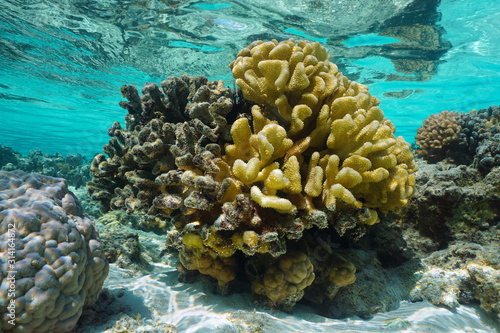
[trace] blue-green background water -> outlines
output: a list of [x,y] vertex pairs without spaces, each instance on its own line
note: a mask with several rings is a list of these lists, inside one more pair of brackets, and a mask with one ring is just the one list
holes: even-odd
[[[122,121],[126,111],[119,107],[121,84],[132,84],[141,87],[147,82],[159,82],[167,77],[184,74],[207,76],[211,79],[223,79],[229,86],[233,83],[228,65],[238,51],[255,39],[271,39],[305,38],[319,41],[327,48],[343,73],[355,80],[368,85],[373,95],[378,97],[387,117],[395,123],[398,133],[412,143],[416,130],[428,115],[445,110],[467,111],[500,104],[500,0],[455,0],[431,1],[396,0],[361,2],[302,0],[193,1],[183,0],[118,1],[61,0],[1,0],[0,12],[0,144],[10,146],[24,154],[33,149],[41,149],[46,153],[78,153],[90,156],[100,151],[103,144],[107,142],[107,128],[116,120]],[[419,26],[414,35],[415,39],[404,40],[391,34],[397,27]],[[405,13],[405,6],[412,3],[418,11]],[[378,3],[393,4],[376,7]]]

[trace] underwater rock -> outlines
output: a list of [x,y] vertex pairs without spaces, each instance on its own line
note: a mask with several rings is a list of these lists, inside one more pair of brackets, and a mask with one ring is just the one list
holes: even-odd
[[418,280],[410,295],[410,301],[416,301],[427,300],[436,305],[444,305],[451,308],[456,307],[460,304],[467,304],[479,301],[480,306],[487,311],[495,314],[500,320],[500,268],[500,248],[499,243],[481,245],[476,243],[457,241],[452,244],[446,249],[434,252],[427,257],[422,259],[425,268],[417,273]]
[[460,303],[479,302],[485,310],[498,314],[498,306],[500,299],[498,278],[500,258],[500,228],[498,223],[500,214],[500,167],[494,167],[488,174],[484,175],[473,167],[438,164],[427,164],[420,162],[416,177],[417,191],[402,215],[397,218],[403,227],[403,234],[408,245],[422,261],[424,268],[418,272],[419,279],[409,298],[414,301],[427,300],[435,304],[442,304],[454,308]]
[[419,232],[433,242],[434,250],[446,248],[451,241],[458,240],[484,244],[493,242],[498,235],[497,231],[492,233],[488,231],[495,229],[500,211],[500,168],[496,167],[484,177],[477,169],[470,167],[438,164],[438,165],[419,163],[420,168],[417,174],[417,184],[418,190],[414,198],[410,202],[400,220],[404,223],[414,225]]
[[92,304],[96,301],[108,272],[108,263],[105,258],[98,234],[93,222],[85,215],[79,202],[73,194],[68,191],[67,183],[64,179],[16,171],[12,172],[0,171],[0,274],[2,281],[0,288],[0,332],[68,332],[73,328],[81,314],[84,307]]

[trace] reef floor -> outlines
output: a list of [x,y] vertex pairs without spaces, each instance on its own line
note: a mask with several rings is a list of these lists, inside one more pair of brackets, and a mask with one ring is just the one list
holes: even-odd
[[[193,283],[179,282],[175,264],[177,259],[176,254],[164,250],[164,235],[135,229],[126,225],[119,226],[125,238],[122,242],[133,253],[134,244],[140,244],[142,263],[131,263],[131,269],[120,268],[115,264],[110,264],[110,272],[100,297],[96,304],[84,312],[74,333],[149,332],[181,332],[186,333],[219,332],[302,332],[482,332],[499,332],[497,324],[492,316],[478,306],[463,305],[453,308],[435,306],[426,301],[418,302],[401,302],[397,310],[375,314],[372,319],[365,320],[355,316],[342,319],[330,319],[317,314],[312,307],[299,303],[290,314],[278,310],[261,307],[255,304],[250,293],[238,293],[227,295],[221,295],[214,293],[209,284],[199,280]],[[109,235],[110,229],[103,232]],[[102,229],[108,228],[101,225]]]

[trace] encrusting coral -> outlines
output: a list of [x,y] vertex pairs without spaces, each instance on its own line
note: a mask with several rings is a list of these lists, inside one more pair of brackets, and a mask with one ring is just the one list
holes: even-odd
[[[103,148],[110,158],[100,155],[94,158],[91,169],[95,178],[87,185],[91,196],[102,203],[104,210],[126,208],[130,213],[140,211],[172,219],[175,227],[168,235],[170,244],[179,250],[180,262],[184,268],[212,276],[222,288],[236,278],[247,260],[266,262],[255,275],[246,277],[253,283],[255,292],[266,297],[276,305],[288,308],[298,301],[317,275],[319,283],[334,283],[327,278],[328,269],[316,269],[308,258],[311,253],[291,250],[309,229],[334,228],[340,236],[347,235],[355,239],[363,235],[367,227],[379,221],[379,213],[398,212],[413,194],[415,165],[409,145],[402,137],[394,137],[395,127],[383,114],[377,99],[369,94],[367,87],[347,79],[329,59],[326,49],[318,43],[290,39],[279,43],[275,40],[268,42],[257,41],[242,50],[230,65],[243,99],[219,82],[210,82],[202,78],[171,78],[161,83],[163,94],[156,85],[146,85],[140,98],[134,87],[126,86],[121,90],[130,101],[121,103],[129,112],[124,130],[117,122],[108,130],[113,139]],[[266,281],[276,280],[282,265],[290,266],[296,279],[282,281],[281,292],[273,291]],[[352,275],[343,284],[354,281],[354,267],[345,267]]]
[[8,172],[0,170],[0,331],[5,333],[14,332],[67,332],[72,330],[80,317],[83,308],[92,304],[97,300],[108,271],[108,264],[94,224],[84,213],[78,200],[68,189],[66,180],[37,174],[28,174],[21,171]]

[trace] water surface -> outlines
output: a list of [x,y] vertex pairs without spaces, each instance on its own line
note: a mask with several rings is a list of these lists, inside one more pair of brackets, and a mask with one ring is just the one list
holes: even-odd
[[122,121],[125,113],[119,106],[121,84],[131,84],[141,87],[146,82],[159,82],[168,76],[189,75],[204,75],[212,79],[222,79],[230,86],[234,85],[228,65],[239,49],[256,39],[289,38],[317,40],[327,48],[343,73],[352,79],[368,85],[372,93],[381,100],[381,107],[397,127],[397,133],[412,143],[416,130],[428,115],[445,110],[467,111],[497,104],[500,93],[500,29],[500,2],[495,0],[482,1],[462,0],[424,1],[406,15],[402,8],[412,0],[398,0],[394,6],[381,6],[392,1],[374,1],[362,6],[361,2],[296,0],[263,1],[200,1],[178,0],[122,1],[4,0],[0,12],[0,144],[11,146],[24,154],[33,149],[41,149],[46,153],[80,153],[91,157],[108,141],[107,128],[116,120]]

